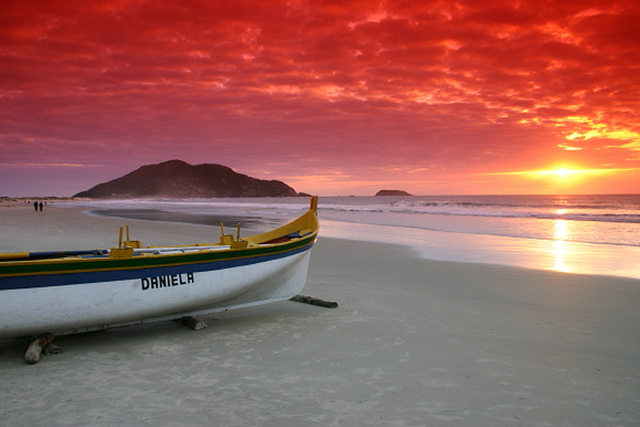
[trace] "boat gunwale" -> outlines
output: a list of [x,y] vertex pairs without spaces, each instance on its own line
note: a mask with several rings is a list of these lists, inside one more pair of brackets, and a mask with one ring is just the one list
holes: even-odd
[[47,260],[19,261],[12,262],[1,266],[4,271],[0,274],[0,278],[23,276],[51,274],[60,274],[95,271],[112,271],[134,269],[155,268],[245,259],[273,255],[290,252],[313,243],[317,237],[317,233],[315,232],[310,235],[275,245],[251,247],[240,249],[211,250],[193,251],[183,253],[157,254],[143,254],[126,258],[114,258],[107,256],[100,258],[95,257],[85,258],[60,258]]
[[[79,256],[43,259],[33,259],[5,260],[0,262],[0,279],[21,277],[83,273],[163,268],[238,260],[271,256],[294,251],[305,246],[312,246],[317,238],[319,227],[315,211],[310,210],[301,216],[282,226],[273,230],[247,238],[251,244],[245,248],[206,249],[183,252],[161,253],[157,254],[149,253],[137,254],[130,257],[113,257],[106,255],[83,257]],[[274,237],[284,237],[289,234],[308,230],[309,233],[299,237],[294,237],[285,242],[265,244]],[[178,251],[182,247],[194,247],[198,245],[178,245],[165,247]],[[0,285],[0,290],[5,289]]]

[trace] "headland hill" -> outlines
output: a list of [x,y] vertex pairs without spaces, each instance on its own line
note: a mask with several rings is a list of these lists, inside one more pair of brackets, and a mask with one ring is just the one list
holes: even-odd
[[285,197],[308,196],[307,194],[296,192],[293,188],[281,181],[275,180],[262,180],[238,173],[229,167],[217,164],[206,164],[192,165],[180,160],[171,160],[162,163],[143,166],[121,177],[97,185],[87,190],[75,194],[73,198],[110,199],[138,198],[219,198],[264,197]]

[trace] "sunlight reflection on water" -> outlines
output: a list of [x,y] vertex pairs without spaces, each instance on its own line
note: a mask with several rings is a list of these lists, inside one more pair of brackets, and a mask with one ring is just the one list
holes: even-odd
[[555,257],[555,262],[552,268],[550,269],[563,272],[571,272],[571,269],[565,265],[564,261],[566,248],[565,245],[566,242],[564,241],[568,239],[569,234],[567,221],[559,219],[555,221],[554,228],[555,249],[554,253]]
[[584,274],[607,275],[640,279],[640,251],[639,247],[584,243],[566,241],[570,236],[569,222],[564,220],[556,220],[554,240],[532,239],[435,231],[393,226],[373,225],[324,220],[321,224],[321,237],[336,238],[403,245],[414,249],[424,258],[437,260],[493,264]]

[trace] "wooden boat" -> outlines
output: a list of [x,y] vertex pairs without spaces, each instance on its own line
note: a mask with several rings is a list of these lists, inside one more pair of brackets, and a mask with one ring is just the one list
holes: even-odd
[[34,336],[45,333],[66,334],[223,311],[289,299],[299,293],[305,285],[310,252],[318,234],[317,197],[312,197],[310,209],[297,219],[272,231],[244,238],[223,233],[219,242],[167,247],[141,247],[140,242],[129,240],[127,227],[126,241],[121,228],[119,247],[104,250],[51,252],[32,252],[0,254],[0,338]]

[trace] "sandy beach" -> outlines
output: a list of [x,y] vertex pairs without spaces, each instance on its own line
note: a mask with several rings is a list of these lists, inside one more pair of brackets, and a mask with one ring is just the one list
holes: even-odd
[[[382,426],[495,426],[638,426],[640,417],[640,280],[569,274],[490,265],[425,260],[406,247],[321,237],[313,251],[305,294],[340,303],[334,310],[287,301],[257,308],[201,317],[210,327],[196,332],[171,321],[55,338],[65,353],[43,357],[40,363],[29,367],[23,360],[26,342],[0,343],[0,426],[29,425],[88,425],[345,426],[377,425]],[[118,227],[129,224],[133,237],[146,245],[165,245],[217,239],[219,231],[213,227],[93,217],[76,208],[59,208],[49,205],[40,213],[21,201],[0,205],[0,252],[61,249],[85,249],[116,246]]]

